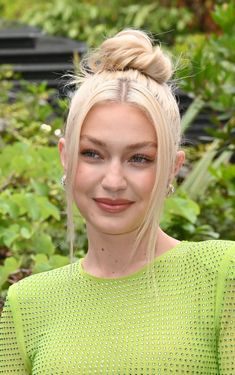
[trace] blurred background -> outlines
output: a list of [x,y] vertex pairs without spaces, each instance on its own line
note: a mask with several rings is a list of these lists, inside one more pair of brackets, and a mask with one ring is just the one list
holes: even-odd
[[[176,94],[182,116],[182,147],[186,150],[187,160],[175,183],[177,192],[167,199],[161,225],[170,234],[178,239],[191,240],[224,239],[235,240],[235,166],[234,162],[235,132],[235,1],[190,0],[140,1],[123,0],[101,1],[49,0],[30,1],[26,0],[0,0],[0,278],[1,298],[3,302],[9,285],[28,275],[69,264],[64,195],[59,182],[62,174],[57,149],[57,141],[62,134],[72,88],[65,90],[66,73],[76,71],[80,59],[87,49],[95,47],[106,37],[112,35],[126,27],[140,28],[151,32],[153,39],[171,54],[176,67],[174,82],[177,86]],[[76,235],[75,260],[85,255],[87,245],[84,222],[75,209]]]

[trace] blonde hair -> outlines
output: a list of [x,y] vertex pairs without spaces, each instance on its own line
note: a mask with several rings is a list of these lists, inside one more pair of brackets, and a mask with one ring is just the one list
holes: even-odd
[[74,229],[72,209],[73,199],[73,187],[76,173],[80,134],[83,123],[88,113],[94,105],[110,101],[134,105],[141,109],[149,118],[156,130],[158,149],[158,155],[156,173],[156,179],[150,200],[149,207],[144,221],[139,229],[136,243],[138,244],[146,233],[150,229],[149,243],[147,251],[149,263],[153,258],[157,239],[156,234],[169,184],[181,138],[179,109],[172,91],[172,87],[168,82],[172,75],[173,71],[171,60],[162,50],[159,46],[154,46],[150,38],[144,31],[127,29],[120,32],[113,37],[104,41],[99,48],[85,58],[81,64],[81,74],[74,79],[78,87],[73,95],[67,120],[65,135],[66,155],[67,162],[66,169],[66,189],[68,224],[70,243],[70,251],[72,256],[74,236]]

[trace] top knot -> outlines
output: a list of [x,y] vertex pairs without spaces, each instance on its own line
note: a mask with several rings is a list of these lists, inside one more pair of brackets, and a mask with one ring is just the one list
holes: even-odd
[[98,49],[87,59],[89,70],[94,73],[99,73],[103,71],[122,71],[130,69],[138,70],[140,72],[150,77],[160,84],[162,84],[170,79],[172,75],[172,64],[170,59],[162,50],[159,46],[154,47],[151,40],[145,32],[137,30],[127,29],[120,32],[114,36],[104,41]]

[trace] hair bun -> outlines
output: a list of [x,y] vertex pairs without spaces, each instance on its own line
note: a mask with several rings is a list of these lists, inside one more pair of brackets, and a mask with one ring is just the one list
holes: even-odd
[[159,46],[154,47],[151,40],[145,32],[137,30],[127,29],[120,32],[114,36],[104,41],[99,48],[88,60],[88,65],[93,73],[100,72],[105,70],[112,71],[121,71],[131,69],[135,69],[150,77],[161,84],[169,80],[172,75],[172,64],[170,59],[162,50]]

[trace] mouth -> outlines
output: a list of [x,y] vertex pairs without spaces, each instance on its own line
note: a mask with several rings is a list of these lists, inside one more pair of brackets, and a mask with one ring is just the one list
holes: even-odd
[[118,213],[123,211],[129,208],[134,202],[134,201],[123,199],[117,199],[113,200],[108,198],[94,198],[94,200],[98,206],[98,207],[104,211],[111,213]]

